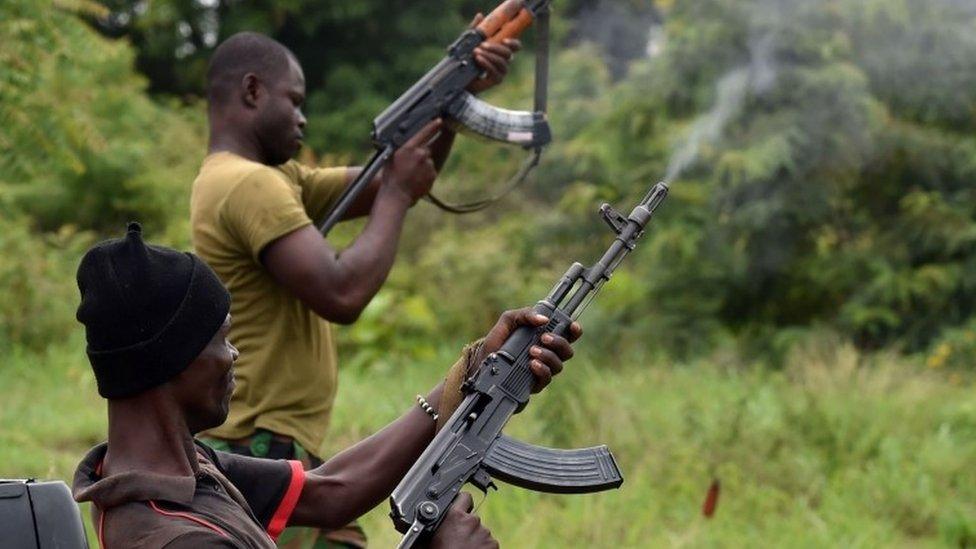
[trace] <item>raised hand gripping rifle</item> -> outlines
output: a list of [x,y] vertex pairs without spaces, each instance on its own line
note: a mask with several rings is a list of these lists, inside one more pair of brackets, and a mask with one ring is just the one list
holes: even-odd
[[533,310],[550,318],[550,322],[544,327],[523,326],[513,332],[498,351],[489,355],[463,387],[467,395],[446,424],[437,434],[391,495],[391,517],[397,530],[405,534],[399,547],[408,548],[436,531],[462,486],[469,482],[486,493],[489,487],[495,488],[492,477],[520,487],[551,493],[589,493],[619,487],[623,480],[612,455],[606,445],[572,450],[546,448],[518,441],[501,434],[509,418],[527,404],[534,379],[529,367],[529,347],[539,344],[542,334],[549,332],[563,336],[567,335],[571,324],[581,313],[642,235],[654,212],[667,195],[668,186],[658,182],[626,218],[605,203],[600,210],[603,218],[618,236],[596,264],[589,267],[574,263],[544,300],[539,302]]
[[[346,189],[318,227],[323,236],[328,233],[398,149],[428,123],[438,117],[444,117],[455,122],[456,126],[490,139],[516,144],[533,151],[533,155],[505,187],[509,190],[518,184],[538,162],[542,148],[551,141],[551,133],[545,116],[546,106],[548,66],[548,21],[550,0],[505,0],[475,28],[466,30],[449,48],[446,56],[376,118],[373,123],[372,140],[376,151],[357,177]],[[513,111],[494,107],[470,94],[466,89],[482,72],[475,62],[474,49],[485,40],[499,43],[508,38],[516,38],[535,21],[539,22],[538,42],[536,50],[536,83],[534,112]],[[448,205],[431,196],[431,201],[443,209],[457,213],[480,210],[498,198],[500,194],[493,197],[458,206]]]

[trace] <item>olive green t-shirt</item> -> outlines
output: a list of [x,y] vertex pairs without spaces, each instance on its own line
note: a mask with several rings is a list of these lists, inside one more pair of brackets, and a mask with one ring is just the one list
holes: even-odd
[[229,417],[223,425],[206,433],[219,438],[234,439],[250,436],[257,427],[292,437],[311,452],[317,453],[327,428],[337,385],[337,356],[330,324],[317,315],[289,291],[275,281],[260,263],[260,253],[269,243],[319,219],[346,186],[346,168],[312,169],[293,161],[273,168],[224,151],[207,156],[193,185],[191,199],[192,241],[197,254],[215,270],[232,295],[230,340],[241,352],[235,366],[236,386],[231,400]]

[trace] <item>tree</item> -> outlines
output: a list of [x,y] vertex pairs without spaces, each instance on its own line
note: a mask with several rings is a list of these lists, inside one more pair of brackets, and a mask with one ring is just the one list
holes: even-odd
[[[749,86],[732,112],[714,143],[703,143],[699,157],[676,183],[665,224],[652,233],[660,258],[647,275],[655,287],[650,296],[660,315],[685,325],[705,326],[713,319],[736,333],[768,335],[772,330],[823,323],[853,335],[866,348],[895,343],[914,350],[929,344],[943,330],[971,319],[976,298],[972,277],[976,215],[971,189],[976,143],[971,135],[976,87],[964,80],[976,73],[976,44],[970,31],[976,18],[973,8],[957,2],[916,3],[902,0],[797,2],[702,0],[677,4],[667,17],[665,52],[619,85],[611,104],[618,108],[582,132],[605,137],[575,162],[592,162],[618,188],[642,188],[631,174],[664,173],[660,135],[689,135],[698,117],[721,97],[714,84],[739,71]],[[765,49],[767,60],[757,60],[757,49]],[[684,200],[695,210],[672,203]]]
[[54,230],[66,224],[115,233],[130,219],[142,219],[157,236],[175,214],[173,204],[184,203],[198,159],[203,155],[201,132],[188,113],[156,103],[145,96],[145,80],[133,71],[133,51],[123,42],[114,42],[101,37],[77,18],[76,11],[100,13],[99,5],[82,1],[74,4],[12,0],[0,6],[0,39],[5,45],[0,54],[0,137],[5,152],[0,159],[0,190],[3,207],[28,214],[37,227]]

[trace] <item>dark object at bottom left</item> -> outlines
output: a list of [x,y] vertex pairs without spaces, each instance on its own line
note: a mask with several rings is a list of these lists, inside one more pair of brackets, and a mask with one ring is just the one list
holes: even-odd
[[0,480],[0,546],[12,549],[87,549],[88,545],[80,512],[67,485],[60,481],[38,481],[28,480]]

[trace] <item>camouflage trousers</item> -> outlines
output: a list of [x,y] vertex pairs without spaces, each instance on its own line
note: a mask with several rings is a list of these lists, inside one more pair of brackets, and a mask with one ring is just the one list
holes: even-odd
[[[283,437],[266,430],[259,429],[252,436],[237,440],[226,440],[207,437],[200,437],[201,441],[214,449],[237,454],[272,459],[287,459],[300,461],[307,471],[322,464],[322,460],[309,453],[297,442],[287,437]],[[290,527],[285,529],[279,537],[277,543],[279,547],[290,549],[361,549],[367,547],[367,537],[358,523],[354,522],[340,529],[328,532],[313,528],[301,527]]]

